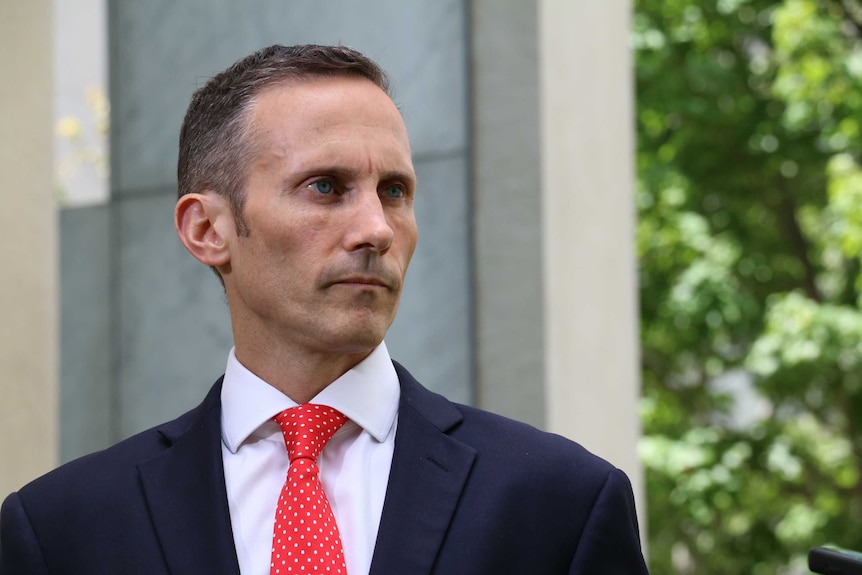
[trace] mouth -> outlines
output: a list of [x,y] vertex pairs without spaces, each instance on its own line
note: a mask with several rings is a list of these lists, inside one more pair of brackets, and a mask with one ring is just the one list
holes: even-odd
[[333,282],[333,285],[340,285],[360,287],[371,288],[381,288],[392,289],[392,286],[381,278],[373,276],[350,276],[352,277],[341,278]]

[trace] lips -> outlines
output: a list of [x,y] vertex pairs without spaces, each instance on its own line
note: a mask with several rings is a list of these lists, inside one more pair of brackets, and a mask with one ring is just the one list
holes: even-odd
[[362,286],[368,286],[369,288],[380,287],[393,291],[397,291],[401,284],[400,277],[396,274],[376,270],[374,274],[363,273],[357,274],[355,273],[331,275],[322,285],[329,286],[337,285]]
[[358,286],[381,287],[397,292],[403,283],[401,273],[391,268],[379,259],[369,259],[359,262],[355,261],[335,266],[324,271],[320,285],[327,287],[340,284]]
[[355,284],[384,287],[391,289],[391,287],[387,282],[377,277],[360,276],[356,277],[351,277],[338,279],[332,284]]

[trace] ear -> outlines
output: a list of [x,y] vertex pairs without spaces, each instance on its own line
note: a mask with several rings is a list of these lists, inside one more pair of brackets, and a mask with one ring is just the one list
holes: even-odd
[[218,268],[230,263],[229,234],[234,232],[233,218],[227,201],[221,196],[213,192],[191,193],[180,197],[176,205],[174,222],[179,237],[185,247],[197,260],[211,267]]

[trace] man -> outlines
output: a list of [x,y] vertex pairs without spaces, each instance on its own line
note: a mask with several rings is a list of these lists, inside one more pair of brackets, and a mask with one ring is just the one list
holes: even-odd
[[175,221],[180,240],[195,258],[214,269],[224,285],[235,339],[224,374],[199,407],[175,420],[57,469],[8,497],[0,513],[0,574],[239,574],[311,572],[395,574],[645,574],[630,484],[623,473],[566,439],[469,407],[454,404],[422,387],[403,367],[391,361],[382,339],[395,316],[403,282],[418,237],[413,210],[416,182],[406,128],[388,93],[384,72],[362,55],[344,47],[270,46],[240,61],[195,92],[181,131]]

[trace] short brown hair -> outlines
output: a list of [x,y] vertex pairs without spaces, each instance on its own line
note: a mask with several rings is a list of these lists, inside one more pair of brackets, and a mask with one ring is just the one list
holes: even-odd
[[255,97],[264,88],[285,80],[312,77],[355,76],[367,78],[391,97],[388,76],[376,63],[357,51],[341,46],[300,45],[296,46],[273,45],[262,49],[242,59],[212,78],[194,93],[186,113],[180,133],[177,171],[179,196],[202,190],[212,190],[227,198],[232,210],[238,233],[248,234],[242,212],[245,198],[244,189],[248,166],[254,150],[249,138],[248,114]]

